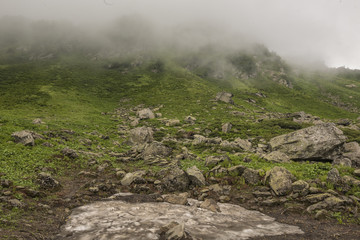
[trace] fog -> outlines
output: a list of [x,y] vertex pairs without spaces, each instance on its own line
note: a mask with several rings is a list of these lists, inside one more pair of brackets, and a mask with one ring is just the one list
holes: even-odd
[[[129,42],[122,47],[151,48],[173,44],[178,48],[193,48],[211,43],[229,47],[234,46],[244,46],[251,41],[266,45],[270,50],[274,51],[284,58],[303,63],[323,62],[331,67],[342,66],[360,69],[360,1],[356,0],[211,0],[0,0],[0,18],[6,16],[19,16],[34,20],[53,20],[66,22],[71,30],[74,37],[73,41],[90,36],[73,29],[80,28],[85,32],[100,39],[106,35],[109,40],[109,29],[113,29],[122,24],[122,32],[110,31],[110,39],[122,38],[122,42]],[[53,36],[53,41],[66,35],[66,30],[57,36]],[[44,33],[31,36],[39,40]],[[142,39],[137,42],[133,42],[134,38]],[[111,40],[102,42],[111,45]],[[133,36],[125,40],[125,35]],[[24,27],[24,31],[28,31],[29,27]],[[2,25],[6,24],[2,18]]]

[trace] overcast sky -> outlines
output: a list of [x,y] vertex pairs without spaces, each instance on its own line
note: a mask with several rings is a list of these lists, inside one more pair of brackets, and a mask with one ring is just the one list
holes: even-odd
[[69,20],[77,24],[90,23],[98,25],[124,15],[140,14],[159,24],[174,25],[185,23],[196,23],[200,22],[221,27],[228,31],[250,37],[263,44],[284,57],[292,56],[311,59],[316,58],[322,59],[328,66],[343,66],[360,69],[360,0],[0,0],[0,16],[11,15],[23,16],[34,19],[54,19]]

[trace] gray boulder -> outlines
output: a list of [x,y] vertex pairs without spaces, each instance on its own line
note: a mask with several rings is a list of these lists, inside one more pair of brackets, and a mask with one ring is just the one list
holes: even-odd
[[146,182],[144,178],[142,177],[147,173],[144,171],[135,171],[137,172],[127,173],[121,181],[121,184],[124,186],[128,186],[132,184],[132,183],[136,183],[141,184],[139,183],[144,183]]
[[215,100],[217,101],[221,101],[227,103],[234,104],[233,99],[232,101],[233,94],[231,93],[224,92],[221,92],[217,93]]
[[245,180],[246,183],[254,185],[260,182],[260,175],[258,170],[253,170],[255,169],[246,168],[248,169],[245,169],[242,175],[242,176]]
[[279,151],[284,153],[289,156],[290,159],[297,160],[307,160],[328,159],[332,159],[335,152],[345,143],[346,137],[341,130],[336,127],[334,123],[325,123],[303,129],[287,134],[275,137],[270,140],[270,146],[272,151]]
[[148,108],[144,108],[146,109],[142,109],[137,112],[137,116],[140,120],[147,119],[154,119],[155,117],[154,113]]
[[172,150],[168,147],[159,142],[153,142],[147,145],[146,145],[145,149],[143,153],[144,160],[148,160],[157,157],[163,158],[168,156],[171,154]]
[[277,196],[283,196],[289,193],[292,189],[292,180],[294,177],[286,168],[277,166],[267,172],[266,177],[266,179],[269,178],[269,184],[271,188]]
[[56,190],[60,188],[61,186],[61,184],[48,173],[42,172],[38,174],[38,176],[37,181],[42,189],[51,190]]
[[23,130],[23,131],[14,132],[11,136],[13,137],[15,142],[18,143],[20,143],[26,146],[34,146],[35,144],[33,136],[31,132],[27,130]]
[[149,143],[153,141],[153,131],[150,127],[146,127],[145,126],[141,127],[135,128],[130,131],[130,141],[134,144],[142,144]]
[[350,159],[351,162],[353,167],[360,167],[360,147],[358,143],[356,142],[348,142],[350,143],[345,143],[343,147],[342,156],[343,158],[347,158]]
[[336,185],[337,184],[341,181],[341,177],[338,170],[339,169],[333,168],[328,172],[327,179],[327,181]]
[[205,179],[202,173],[196,166],[192,166],[192,167],[187,169],[186,172],[187,173],[191,183],[196,186],[203,186],[207,183],[205,183]]
[[162,196],[164,201],[172,204],[185,205],[189,204],[188,203],[187,198],[188,200],[188,193],[186,192],[179,194],[170,194],[164,195]]
[[185,171],[181,169],[178,167],[174,167],[168,171],[163,180],[163,184],[164,188],[171,192],[178,191],[186,191],[188,188],[190,181]]

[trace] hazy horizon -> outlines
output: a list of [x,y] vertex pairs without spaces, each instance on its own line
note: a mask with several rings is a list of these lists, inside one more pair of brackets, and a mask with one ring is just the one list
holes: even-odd
[[[108,25],[116,19],[126,16],[139,16],[156,27],[159,40],[162,35],[162,31],[172,29],[172,37],[176,40],[178,28],[193,28],[193,32],[201,30],[201,34],[196,34],[196,41],[217,41],[225,45],[236,40],[234,36],[266,45],[270,49],[286,59],[293,59],[305,62],[322,62],[331,67],[338,67],[342,66],[360,69],[360,34],[358,30],[360,26],[360,2],[355,0],[319,0],[315,1],[305,0],[274,0],[270,1],[262,0],[199,0],[195,1],[185,0],[104,0],[0,0],[0,17],[7,16],[21,16],[35,20],[55,20],[68,21],[78,26],[97,29]],[[185,44],[191,45],[194,38],[193,34],[190,39],[182,38]]]

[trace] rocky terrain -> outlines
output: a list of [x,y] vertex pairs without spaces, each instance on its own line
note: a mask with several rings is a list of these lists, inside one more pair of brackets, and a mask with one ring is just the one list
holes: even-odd
[[94,46],[89,47],[79,44],[53,46],[23,44],[13,47],[2,44],[0,59],[0,239],[93,239],[97,236],[109,239],[127,239],[141,233],[151,239],[356,239],[359,235],[360,169],[360,92],[360,75],[358,70],[340,69],[309,70],[289,65],[277,55],[260,45],[232,51],[213,46],[183,53],[163,51],[153,53],[138,51],[127,53]]

